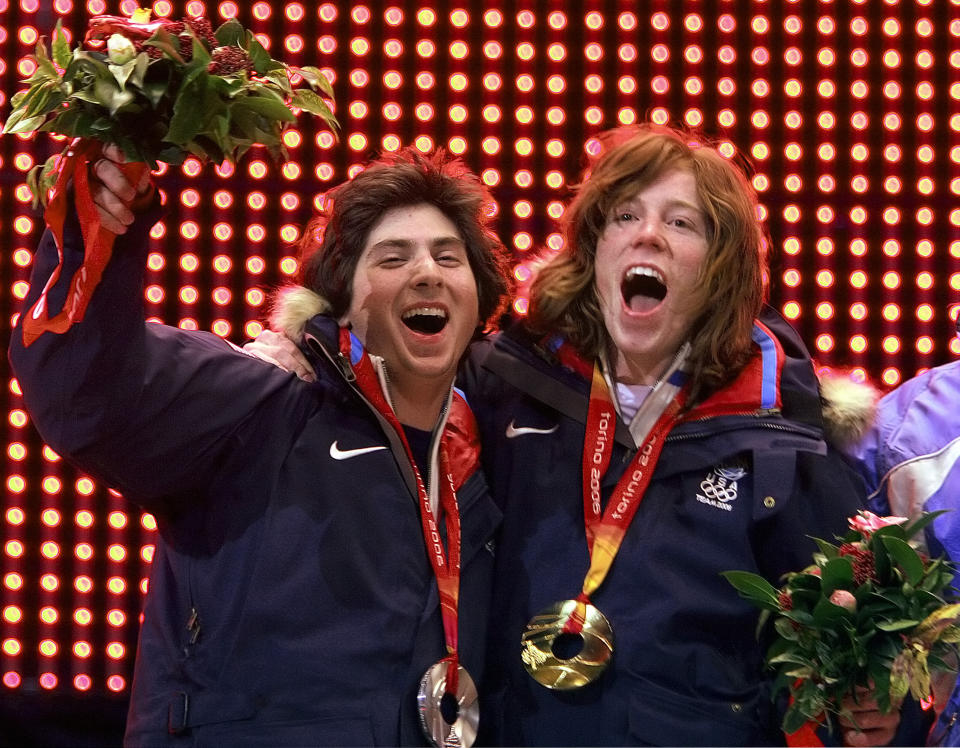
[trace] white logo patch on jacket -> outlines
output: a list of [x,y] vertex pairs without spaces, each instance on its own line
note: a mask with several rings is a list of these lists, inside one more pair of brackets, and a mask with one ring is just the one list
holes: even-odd
[[700,483],[698,492],[696,496],[697,501],[727,512],[732,510],[731,502],[738,498],[738,481],[745,476],[746,472],[742,467],[718,467],[711,470]]

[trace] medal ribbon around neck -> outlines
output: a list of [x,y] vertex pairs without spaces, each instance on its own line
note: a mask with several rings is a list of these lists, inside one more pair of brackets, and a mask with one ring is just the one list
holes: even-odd
[[616,426],[616,412],[609,388],[600,368],[599,362],[595,362],[590,394],[582,463],[585,531],[590,555],[590,566],[574,608],[563,629],[563,633],[578,634],[582,631],[590,597],[602,584],[611,567],[634,516],[645,494],[664,444],[665,437],[676,423],[686,398],[686,390],[681,386],[686,377],[678,370],[663,384],[676,388],[676,395],[661,405],[662,410],[627,469],[616,485],[605,510],[601,511],[601,483],[610,463]]
[[350,330],[340,328],[340,352],[348,358],[359,388],[395,430],[403,445],[416,479],[422,529],[425,544],[438,587],[447,654],[446,692],[456,696],[458,688],[459,665],[458,646],[458,608],[461,554],[461,531],[459,511],[446,453],[442,445],[439,451],[439,467],[446,480],[439,480],[440,501],[445,517],[449,555],[445,552],[428,494],[401,424],[384,396],[375,370],[369,357],[366,353],[354,359]]

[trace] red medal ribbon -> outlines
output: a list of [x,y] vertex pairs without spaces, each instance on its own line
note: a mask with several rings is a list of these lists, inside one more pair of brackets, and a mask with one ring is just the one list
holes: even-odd
[[461,526],[453,478],[445,448],[441,442],[439,453],[439,468],[444,479],[439,481],[440,502],[444,512],[450,561],[443,545],[428,493],[413,456],[403,428],[383,393],[379,380],[370,357],[365,352],[355,364],[351,352],[352,348],[351,335],[348,329],[340,328],[340,353],[347,357],[355,374],[358,387],[395,430],[404,448],[416,479],[423,536],[438,587],[447,653],[446,693],[457,694],[459,658],[458,653],[458,608],[461,554]]
[[586,432],[582,459],[584,516],[585,529],[590,555],[590,563],[576,607],[564,627],[564,633],[579,634],[584,622],[586,604],[605,579],[628,529],[648,487],[668,433],[677,422],[686,396],[686,389],[681,389],[660,415],[625,472],[616,485],[605,510],[601,512],[601,482],[611,460],[616,424],[616,412],[607,383],[600,370],[599,363],[595,363],[588,408]]
[[[87,306],[111,257],[115,235],[101,226],[100,218],[90,190],[88,167],[101,155],[101,143],[88,139],[76,139],[60,157],[57,166],[58,175],[44,214],[45,221],[54,237],[60,260],[35,304],[24,313],[22,320],[24,346],[30,346],[43,332],[64,333],[75,323],[82,320]],[[63,266],[63,230],[68,207],[67,202],[68,186],[72,179],[75,199],[85,250],[83,263],[70,280],[70,287],[63,306],[51,319],[47,296],[48,292],[58,280]],[[132,181],[136,180],[148,166],[140,163],[127,163],[120,166]]]

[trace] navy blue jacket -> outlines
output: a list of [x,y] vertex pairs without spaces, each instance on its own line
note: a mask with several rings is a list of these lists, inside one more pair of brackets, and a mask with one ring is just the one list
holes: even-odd
[[[476,410],[484,448],[483,461],[494,496],[505,512],[498,549],[485,700],[486,741],[506,745],[753,745],[784,742],[763,671],[763,645],[756,640],[757,609],[742,599],[719,573],[736,569],[760,573],[777,585],[782,573],[807,566],[815,546],[808,535],[830,539],[846,530],[846,518],[861,508],[864,489],[858,477],[823,442],[818,385],[808,355],[794,331],[771,311],[763,316],[767,331],[758,326],[756,357],[735,382],[706,401],[668,436],[650,485],[606,580],[591,599],[612,625],[615,641],[612,663],[599,680],[573,693],[552,691],[536,683],[522,666],[520,642],[525,623],[548,605],[578,595],[588,564],[581,490],[581,465],[590,371],[551,344],[541,344],[516,327],[474,348],[461,382]],[[604,503],[636,450],[625,424],[620,421],[611,466],[602,484]]]
[[[245,745],[423,744],[416,711],[416,688],[425,669],[446,655],[436,586],[424,545],[412,473],[374,411],[319,349],[327,341],[335,346],[335,323],[319,316],[308,325],[319,380],[312,385],[233,348],[216,336],[145,323],[142,307],[146,220],[121,238],[83,321],[62,335],[47,333],[25,349],[18,327],[9,352],[29,412],[42,437],[55,450],[157,516],[160,535],[145,606],[127,732],[128,745]],[[501,518],[473,456],[458,461],[462,482],[458,491],[463,530],[459,639],[462,663],[476,678],[480,678],[493,558],[488,543]],[[49,300],[56,310],[83,252],[76,217],[68,217],[64,271]],[[57,252],[47,232],[36,254],[28,309],[56,264]]]

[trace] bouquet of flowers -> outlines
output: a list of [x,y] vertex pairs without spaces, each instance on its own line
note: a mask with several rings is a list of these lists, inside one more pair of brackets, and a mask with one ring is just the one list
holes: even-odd
[[931,698],[931,670],[952,670],[960,631],[955,623],[960,615],[960,604],[948,602],[944,596],[953,581],[954,572],[943,559],[932,560],[917,551],[908,541],[942,512],[925,514],[913,523],[902,517],[883,517],[864,511],[849,519],[850,529],[837,545],[815,538],[819,549],[809,567],[787,574],[780,590],[758,575],[737,570],[723,573],[743,597],[762,609],[758,633],[773,618],[773,641],[767,653],[767,663],[776,673],[774,693],[787,689],[791,697],[782,726],[787,734],[795,732],[808,723],[831,724],[831,715],[850,717],[842,705],[845,699],[855,697],[857,687],[870,688],[882,713],[898,708],[908,692],[918,700]]
[[336,119],[323,97],[333,98],[330,83],[317,67],[294,67],[272,58],[253,34],[231,19],[215,30],[205,17],[150,21],[150,11],[137,10],[131,19],[106,14],[91,18],[83,43],[72,50],[58,21],[50,51],[41,38],[33,56],[36,68],[25,89],[12,96],[12,109],[2,133],[50,132],[72,138],[64,150],[31,171],[27,181],[35,200],[45,204],[45,220],[61,248],[68,185],[72,182],[84,237],[85,262],[71,280],[71,290],[62,308],[51,315],[44,293],[24,317],[24,341],[27,346],[44,332],[62,333],[81,318],[111,254],[114,236],[101,227],[88,179],[88,165],[99,158],[103,144],[114,144],[124,151],[129,175],[164,162],[176,166],[192,155],[204,161],[236,161],[253,145],[265,146],[276,160],[286,157],[281,134],[300,110],[319,117],[336,130]]
[[[318,116],[329,126],[336,128],[336,119],[322,96],[333,99],[332,87],[317,67],[295,67],[271,58],[252,32],[244,29],[236,20],[229,20],[214,31],[206,17],[149,21],[149,11],[137,11],[132,19],[107,15],[92,17],[83,43],[71,50],[59,20],[49,52],[41,38],[32,57],[37,69],[24,83],[29,87],[12,96],[12,111],[3,128],[4,134],[42,131],[118,145],[131,162],[180,164],[189,155],[216,162],[238,160],[252,145],[264,145],[277,160],[286,156],[281,137],[283,128],[295,120],[294,109]],[[47,192],[54,184],[59,156],[53,156],[29,179],[35,198],[46,203]]]

